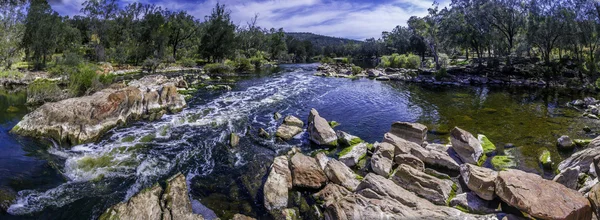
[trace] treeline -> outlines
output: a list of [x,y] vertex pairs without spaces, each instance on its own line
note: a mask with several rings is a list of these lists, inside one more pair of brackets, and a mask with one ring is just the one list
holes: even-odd
[[423,57],[433,57],[431,64],[439,69],[448,64],[449,60],[475,58],[476,63],[487,62],[488,66],[503,62],[509,66],[521,58],[527,58],[539,66],[556,68],[554,67],[568,64],[591,76],[595,76],[598,68],[598,60],[600,37],[600,2],[593,0],[452,0],[449,8],[439,9],[436,3],[428,11],[428,15],[421,17],[414,16],[409,19],[406,26],[398,26],[391,31],[383,33],[380,39],[369,38],[359,46],[348,44],[338,49],[337,54],[346,56],[375,58],[396,53],[401,54],[415,54]]
[[257,16],[245,25],[236,25],[232,22],[229,10],[223,5],[217,4],[211,14],[202,19],[198,19],[184,11],[172,11],[151,4],[133,3],[120,7],[117,0],[88,0],[83,3],[80,15],[69,17],[60,15],[52,9],[46,0],[36,0],[22,1],[13,0],[0,3],[0,25],[3,30],[0,34],[0,68],[9,69],[16,63],[27,60],[31,68],[38,70],[44,69],[53,64],[79,58],[93,62],[109,62],[114,65],[147,66],[152,69],[161,64],[180,63],[185,66],[194,66],[203,63],[223,63],[227,60],[241,68],[256,66],[270,62],[305,62],[318,55],[323,53],[323,48],[314,46],[309,40],[299,40],[285,34],[283,29],[267,29],[257,26]]

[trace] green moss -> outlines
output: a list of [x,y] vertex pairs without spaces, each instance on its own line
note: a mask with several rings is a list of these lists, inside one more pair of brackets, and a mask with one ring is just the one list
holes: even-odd
[[151,134],[147,135],[141,138],[140,141],[140,142],[145,143],[150,142],[155,139],[156,135],[154,134]]
[[447,205],[449,206],[451,200],[456,197],[456,193],[458,189],[458,187],[456,183],[453,183],[451,191],[448,198],[446,202]]
[[478,138],[482,145],[483,150],[484,154],[488,155],[496,151],[496,146],[484,135],[480,134],[479,136],[478,134]]
[[579,147],[586,147],[591,143],[592,139],[576,139],[572,141]]
[[538,159],[540,163],[543,167],[547,169],[551,169],[552,165],[551,152],[546,149],[544,149],[540,155]]
[[362,181],[364,178],[364,177],[357,174],[355,174],[355,179],[360,180],[358,181]]
[[14,106],[9,106],[6,110],[6,112],[11,113],[15,113],[19,111],[19,108],[18,108]]
[[491,159],[491,163],[493,167],[497,170],[503,170],[512,167],[516,166],[515,162],[512,157],[503,155],[501,156],[495,156]]
[[337,139],[333,141],[327,144],[327,145],[332,146],[338,146],[338,140]]
[[349,145],[353,145],[364,142],[361,138],[357,137],[352,139],[351,139],[349,143]]
[[329,121],[331,122],[328,122],[331,128],[334,128],[340,125],[338,122],[334,121]]
[[453,207],[463,212],[468,213],[470,212],[468,208],[461,205],[458,205]]
[[89,171],[93,169],[107,167],[111,165],[112,161],[113,158],[107,155],[102,155],[104,156],[96,157],[92,157],[86,156],[80,159],[77,163],[79,168],[80,168],[86,171]]
[[127,136],[121,139],[121,142],[126,143],[133,142],[135,139],[135,137],[130,135],[128,136]]
[[168,125],[164,125],[166,126],[163,126],[159,129],[161,129],[160,132],[160,136],[166,136],[169,128],[171,127]]
[[370,143],[365,144],[367,145],[367,149],[370,151],[373,151],[374,149],[374,145]]
[[356,145],[352,145],[341,150],[338,154],[339,157],[341,157],[347,154],[352,151],[353,148],[359,144],[354,144]]

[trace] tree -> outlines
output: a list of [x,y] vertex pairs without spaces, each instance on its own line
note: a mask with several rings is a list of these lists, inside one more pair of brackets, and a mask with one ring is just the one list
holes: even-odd
[[231,21],[230,16],[230,12],[226,10],[225,5],[217,4],[210,16],[206,17],[206,23],[205,31],[201,39],[202,45],[200,48],[200,53],[202,56],[210,61],[222,61],[224,58],[232,53],[234,44],[235,32],[236,27]]
[[24,30],[24,26],[23,22],[24,18],[24,13],[22,13],[22,4],[0,4],[0,29],[2,30],[0,33],[0,68],[3,67],[7,69],[10,69],[12,65],[19,57],[19,44],[22,40]]
[[105,61],[106,59],[105,49],[110,46],[109,35],[109,30],[111,30],[109,21],[115,17],[118,11],[118,5],[116,0],[88,0],[83,3],[83,7],[81,10],[90,20],[91,39],[90,44],[94,48],[95,52],[95,56],[97,61]]
[[507,53],[508,58],[514,46],[516,36],[524,25],[525,17],[525,10],[522,9],[521,0],[491,0],[483,6],[487,16],[482,16],[491,26],[501,33],[507,45]]
[[173,58],[178,59],[177,50],[182,46],[184,42],[190,39],[197,34],[200,28],[197,24],[193,16],[189,15],[184,11],[180,11],[174,13],[166,12],[167,22],[168,20],[167,26],[169,33],[169,43],[173,50],[172,54]]
[[285,34],[282,28],[276,31],[274,28],[271,28],[269,38],[269,52],[271,55],[271,59],[276,60],[274,59],[279,59],[281,55],[287,51],[287,48],[285,40]]
[[530,43],[539,49],[546,64],[550,64],[550,58],[552,50],[555,48],[561,37],[565,36],[565,31],[568,24],[569,17],[574,16],[572,11],[568,10],[566,7],[562,6],[560,1],[546,0],[532,0],[529,7],[529,15],[527,29],[527,37]]
[[27,50],[26,54],[30,55],[35,64],[35,69],[40,69],[45,66],[47,57],[53,53],[58,44],[58,36],[60,36],[60,28],[55,28],[61,26],[61,19],[57,12],[52,10],[49,4],[44,0],[32,0],[30,4],[25,22],[25,33],[22,41],[21,46]]
[[429,13],[425,18],[419,18],[415,16],[409,18],[408,22],[409,28],[421,37],[428,47],[434,58],[434,61],[436,65],[436,69],[440,69],[439,59],[438,52],[438,27],[439,21],[437,5],[434,6],[436,7],[428,9]]

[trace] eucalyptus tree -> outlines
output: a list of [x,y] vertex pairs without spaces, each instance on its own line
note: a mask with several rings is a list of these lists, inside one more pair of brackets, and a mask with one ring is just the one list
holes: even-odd
[[181,48],[184,43],[199,33],[200,27],[194,17],[188,14],[185,11],[173,12],[166,11],[165,14],[167,21],[167,28],[169,32],[169,43],[172,48],[172,55],[174,59],[178,59],[177,52],[180,47]]
[[236,26],[232,22],[230,16],[230,11],[226,10],[225,5],[217,4],[210,15],[206,17],[205,30],[201,38],[202,45],[199,52],[201,56],[208,59],[210,61],[221,61],[234,51],[235,41],[234,43]]
[[34,61],[34,69],[40,69],[44,67],[47,61],[48,56],[50,56],[58,46],[58,38],[60,35],[60,28],[56,28],[61,26],[61,18],[57,12],[53,11],[47,1],[43,0],[31,0],[30,3],[25,21],[25,29],[21,45],[21,47],[25,49],[26,55]]
[[558,0],[531,0],[529,7],[529,15],[527,19],[527,38],[530,43],[539,49],[546,64],[550,64],[551,58],[551,54],[559,42],[559,40],[567,34],[568,21],[574,16],[574,13],[565,6],[565,2]]
[[481,17],[492,27],[500,33],[506,46],[506,50],[509,63],[510,63],[510,55],[515,45],[515,41],[517,34],[519,34],[524,26],[526,12],[522,0],[489,0],[482,6],[486,16]]
[[90,28],[91,32],[90,41],[90,46],[94,48],[95,52],[95,57],[97,61],[105,61],[106,57],[106,48],[110,47],[109,35],[109,31],[112,27],[110,25],[110,20],[114,19],[118,11],[118,7],[117,0],[88,0],[83,3],[83,7],[80,11],[90,19]]
[[285,40],[285,32],[284,34],[283,28],[281,28],[277,30],[273,28],[270,29],[269,38],[269,53],[271,54],[271,58],[272,60],[279,59],[283,53],[287,52],[287,46]]
[[20,55],[19,44],[21,42],[24,32],[24,4],[17,2],[11,3],[7,2],[0,5],[0,29],[3,31],[0,31],[0,68],[10,69],[13,63],[18,60]]
[[433,8],[428,9],[429,14],[423,18],[419,18],[415,16],[409,18],[408,23],[409,28],[421,37],[429,49],[429,50],[434,58],[436,69],[440,69],[441,65],[440,67],[438,52],[439,30],[440,17],[438,13],[438,7],[436,2]]

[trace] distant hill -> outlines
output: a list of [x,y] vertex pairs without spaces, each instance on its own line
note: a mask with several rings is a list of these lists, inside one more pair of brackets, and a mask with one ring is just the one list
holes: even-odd
[[351,43],[357,43],[359,44],[363,42],[361,41],[343,38],[334,37],[315,34],[314,33],[294,32],[287,32],[286,35],[294,38],[301,41],[307,40],[310,41],[313,45],[318,47],[333,46],[341,45]]

